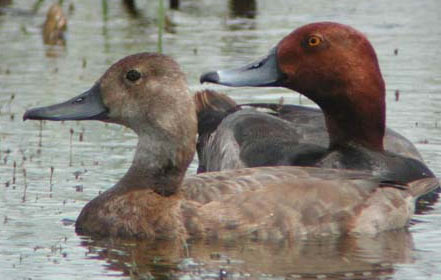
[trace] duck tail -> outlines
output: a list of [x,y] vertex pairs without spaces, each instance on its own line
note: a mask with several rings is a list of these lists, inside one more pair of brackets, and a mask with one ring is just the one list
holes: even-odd
[[227,95],[210,90],[197,91],[194,97],[195,99],[198,122],[198,132],[197,151],[199,162],[198,173],[205,172],[205,164],[206,160],[204,156],[204,150],[208,143],[210,136],[217,128],[226,116],[238,110],[238,107],[234,100],[227,96]]
[[214,131],[226,116],[238,110],[236,102],[229,97],[225,94],[210,90],[202,90],[204,91],[199,91],[194,95],[195,100],[198,120],[198,131],[199,135],[205,134],[209,134]]
[[196,109],[198,114],[205,112],[215,111],[216,112],[227,112],[229,113],[237,107],[237,103],[225,94],[221,93],[211,90],[203,90],[199,91],[195,94]]
[[413,181],[409,183],[408,184],[410,193],[416,198],[418,198],[435,190],[440,187],[440,183],[438,179],[433,177],[429,177],[431,178],[425,178]]

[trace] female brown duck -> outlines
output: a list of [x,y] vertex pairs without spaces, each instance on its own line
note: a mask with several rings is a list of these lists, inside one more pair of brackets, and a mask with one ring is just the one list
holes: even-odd
[[197,125],[194,101],[189,92],[185,78],[178,65],[169,57],[157,54],[142,53],[127,57],[111,66],[90,90],[66,102],[51,106],[32,109],[25,113],[24,119],[71,120],[99,120],[124,125],[132,129],[138,135],[139,140],[133,162],[128,171],[117,184],[88,203],[83,209],[76,222],[76,231],[81,234],[130,238],[183,240],[187,238],[232,238],[247,236],[256,239],[271,239],[294,238],[305,235],[364,233],[374,234],[378,232],[405,226],[413,215],[415,198],[435,188],[438,182],[433,177],[414,181],[406,185],[398,186],[380,182],[364,172],[313,168],[287,167],[267,167],[208,173],[184,179],[185,172],[194,155]]
[[324,114],[329,137],[329,145],[327,150],[312,147],[307,143],[308,148],[315,153],[305,165],[333,168],[370,170],[387,180],[402,182],[407,182],[426,177],[434,177],[433,173],[420,160],[384,151],[383,141],[385,133],[385,87],[374,49],[364,35],[349,26],[330,22],[320,22],[306,25],[295,30],[281,41],[265,58],[239,69],[210,72],[201,76],[201,82],[211,82],[231,86],[282,86],[296,91],[306,96],[319,105]]

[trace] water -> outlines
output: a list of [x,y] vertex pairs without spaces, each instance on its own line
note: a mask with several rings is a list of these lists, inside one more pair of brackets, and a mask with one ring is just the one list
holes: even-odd
[[[218,278],[221,270],[232,278],[282,279],[289,278],[319,279],[325,276],[334,279],[441,279],[441,205],[436,203],[431,211],[418,215],[409,230],[382,234],[374,238],[337,238],[269,244],[240,241],[213,244],[193,243],[186,248],[177,248],[168,244],[97,240],[76,236],[72,222],[86,202],[115,183],[129,166],[136,140],[132,132],[122,127],[94,122],[41,123],[20,121],[26,108],[63,101],[88,89],[110,64],[131,53],[157,50],[156,1],[136,1],[137,11],[131,11],[119,1],[64,1],[63,7],[68,16],[68,29],[65,47],[45,47],[42,41],[41,28],[50,2],[16,0],[0,9],[0,272],[3,279],[102,279],[106,277],[144,279],[154,276],[158,278],[207,279]],[[441,31],[441,3],[437,0],[349,1],[291,1],[287,0],[257,1],[251,7],[225,1],[183,0],[178,11],[166,11],[173,24],[163,36],[163,50],[181,63],[193,91],[205,87],[198,84],[199,75],[204,71],[240,65],[263,55],[292,29],[308,22],[328,20],[349,24],[366,33],[376,49],[387,85],[387,123],[415,143],[429,166],[437,175],[441,175]],[[260,101],[277,102],[282,95],[287,103],[300,103],[313,106],[311,102],[289,91],[281,89],[233,89],[208,86],[226,92],[240,102]],[[194,161],[188,173],[194,173],[197,165]],[[395,90],[400,92],[399,101],[395,101]],[[13,183],[14,161],[16,165],[15,185]],[[51,166],[54,171],[51,185]],[[68,11],[71,2],[75,7]]]

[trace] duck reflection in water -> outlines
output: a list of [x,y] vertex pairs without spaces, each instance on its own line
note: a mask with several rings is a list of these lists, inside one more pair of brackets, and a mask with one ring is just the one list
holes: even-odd
[[235,279],[257,278],[270,275],[276,279],[283,277],[298,279],[315,279],[326,276],[327,279],[374,279],[391,276],[396,272],[395,264],[413,263],[413,244],[412,235],[406,230],[380,233],[375,237],[356,236],[334,237],[290,242],[268,243],[256,242],[240,239],[228,242],[216,241],[205,242],[197,241],[189,242],[187,247],[170,245],[170,242],[130,242],[112,239],[83,239],[82,246],[88,249],[87,258],[106,260],[108,270],[121,272],[125,275],[136,277],[152,276],[161,279],[165,277],[172,277],[197,276],[202,278],[216,275],[222,270]]

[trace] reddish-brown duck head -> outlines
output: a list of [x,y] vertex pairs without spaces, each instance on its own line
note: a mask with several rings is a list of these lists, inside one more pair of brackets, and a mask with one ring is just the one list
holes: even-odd
[[237,69],[216,71],[207,73],[201,76],[201,82],[210,82],[232,86],[282,86],[296,91],[306,96],[318,104],[325,113],[330,139],[331,148],[351,144],[358,144],[376,150],[383,151],[383,141],[385,122],[385,87],[374,49],[365,36],[351,27],[341,24],[329,22],[321,22],[306,25],[297,29],[280,41],[278,45],[266,57],[248,65]]

